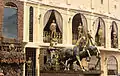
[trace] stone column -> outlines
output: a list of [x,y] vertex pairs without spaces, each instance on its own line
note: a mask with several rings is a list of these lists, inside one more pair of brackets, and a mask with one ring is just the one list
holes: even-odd
[[39,25],[38,27],[39,23],[39,18],[38,20],[39,16],[39,13],[38,15],[39,11],[38,9],[39,7],[38,6],[40,5],[34,5],[33,18],[33,40],[34,42],[38,42],[39,41],[38,38],[40,37],[39,34],[39,33],[43,33],[44,32],[39,32]]
[[120,25],[119,27],[120,23],[117,23],[118,31],[118,49],[120,49]]
[[106,22],[105,29],[105,39],[106,45],[104,45],[108,48],[112,47],[111,46],[111,27],[112,23],[111,23],[110,19],[108,19],[104,22]]
[[102,51],[101,52],[101,69],[102,73],[101,71],[101,76],[106,76],[107,63],[106,60],[107,62],[107,58],[105,56],[105,52],[103,52],[106,50],[104,50]]
[[[25,76],[25,62],[23,65],[23,76]],[[25,48],[26,50],[25,46],[23,50],[24,50],[24,53],[26,53],[26,52]]]
[[36,50],[36,76],[40,76],[40,63],[39,62],[40,50],[38,47]]
[[68,34],[67,35],[67,44],[72,44],[72,19],[70,15],[69,9],[67,9],[67,21],[66,19],[67,23],[66,21],[67,25],[67,29],[66,29]]

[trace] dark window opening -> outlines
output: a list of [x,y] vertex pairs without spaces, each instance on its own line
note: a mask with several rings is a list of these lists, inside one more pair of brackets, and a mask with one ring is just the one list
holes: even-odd
[[97,46],[105,46],[105,28],[104,21],[100,18],[99,17],[96,21],[97,25],[94,26],[98,26],[96,28],[95,41]]
[[101,46],[100,38],[98,32],[99,34],[99,30],[101,26],[100,25],[100,19],[99,21],[97,31],[96,35],[95,36],[95,42],[97,42],[97,45],[100,46]]
[[29,41],[32,42],[33,42],[33,7],[30,7],[29,13],[30,11],[29,18]]
[[56,17],[55,16],[55,12],[57,11],[53,10],[50,10],[51,13],[48,21],[44,28],[43,37],[43,42],[47,42],[46,43],[48,42],[49,44],[50,40],[50,34],[51,36],[50,26],[53,21],[54,20],[55,20],[56,28],[57,37],[58,43],[62,43],[62,33],[59,28],[58,26],[59,26],[57,23]]
[[54,12],[53,10],[48,21],[44,29],[44,31],[46,31],[50,32],[50,25],[54,19],[56,24],[57,25],[56,30],[56,32],[60,32],[59,27],[58,29],[58,24],[57,24]]
[[[31,65],[32,63],[31,68],[31,72],[29,69],[27,65],[27,62],[25,65],[25,76],[36,76],[35,73],[36,75],[36,49],[34,48],[26,48],[26,62],[30,59],[28,58],[31,58]],[[29,75],[28,74],[29,72]]]
[[113,48],[117,48],[118,46],[118,31],[116,22],[112,22],[111,37],[111,47]]
[[76,43],[78,39],[78,27],[81,22],[81,25],[83,25],[82,18],[81,19],[81,14],[78,14],[74,16],[72,23],[72,44],[76,44]]
[[83,25],[81,17],[81,14],[77,14],[73,19],[72,24],[73,28],[72,26],[72,33],[78,33],[77,30],[78,32],[77,27],[79,26],[79,22],[80,23]]

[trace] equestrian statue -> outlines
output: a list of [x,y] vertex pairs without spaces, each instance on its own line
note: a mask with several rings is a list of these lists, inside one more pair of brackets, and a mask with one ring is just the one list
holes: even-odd
[[93,39],[90,33],[92,32],[90,31],[85,31],[84,27],[83,26],[82,24],[81,26],[81,22],[77,29],[78,31],[78,39],[74,47],[72,48],[56,49],[54,46],[56,42],[53,41],[53,39],[55,38],[51,37],[50,46],[48,49],[48,50],[50,57],[49,56],[47,61],[51,60],[50,61],[50,65],[51,63],[53,66],[53,58],[55,59],[54,61],[54,66],[53,68],[57,66],[58,66],[59,63],[60,69],[69,69],[67,70],[74,68],[72,67],[74,62],[76,62],[77,66],[78,64],[79,66],[83,72],[84,71],[86,70],[81,63],[81,61],[84,57],[85,59],[86,57],[87,61],[91,61],[90,60],[92,56],[96,56],[96,57],[98,60],[94,68],[96,68],[99,63],[101,58],[100,56],[100,52],[99,50],[93,42]]
[[[76,61],[76,64],[80,66],[78,67],[80,67],[82,71],[85,71],[85,68],[82,66],[81,61],[83,58],[87,58],[89,62],[92,56],[96,56],[96,57],[98,60],[94,68],[96,68],[100,61],[101,57],[100,56],[100,52],[98,48],[94,45],[92,38],[92,36],[91,36],[89,31],[85,32],[83,28],[81,27],[83,26],[79,26],[78,29],[81,29],[82,34],[80,34],[79,38],[76,44],[73,48],[63,48],[65,49],[61,51],[61,55],[59,57],[59,62],[63,64],[68,70],[72,68],[73,63]],[[69,65],[71,66],[68,66]]]

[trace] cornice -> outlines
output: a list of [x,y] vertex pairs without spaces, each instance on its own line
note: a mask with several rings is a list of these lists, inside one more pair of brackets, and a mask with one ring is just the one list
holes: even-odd
[[[71,11],[77,13],[82,13],[84,15],[88,15],[96,17],[100,17],[104,19],[108,19],[118,21],[120,21],[120,19],[119,18],[115,18],[112,14],[106,13],[100,13],[94,10],[95,9],[91,9],[87,10],[89,9],[84,9],[73,7],[70,5],[65,4],[67,5],[56,5],[48,3],[46,3],[42,1],[26,0],[23,2],[29,3],[31,3],[42,6],[54,7],[52,8],[62,9],[67,11]],[[24,0],[20,0],[22,1]]]

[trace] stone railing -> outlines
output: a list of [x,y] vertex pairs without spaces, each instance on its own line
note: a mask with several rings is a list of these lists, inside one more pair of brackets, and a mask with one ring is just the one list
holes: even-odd
[[[43,42],[48,43],[50,42],[50,32],[46,31],[44,31],[43,34]],[[62,43],[62,33],[58,32],[57,33],[57,37],[58,43]]]

